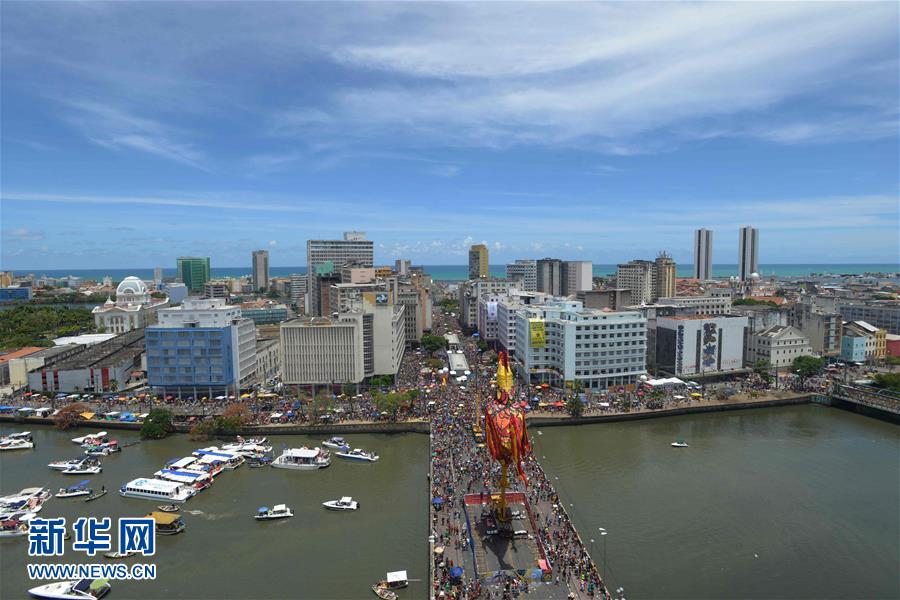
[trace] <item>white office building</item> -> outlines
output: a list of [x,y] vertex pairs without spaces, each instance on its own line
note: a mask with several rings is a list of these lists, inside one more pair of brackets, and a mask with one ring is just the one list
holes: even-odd
[[677,377],[686,376],[702,376],[735,371],[743,369],[744,343],[744,333],[749,321],[745,316],[723,316],[711,317],[694,315],[690,316],[657,316],[656,321],[655,344],[656,359],[655,364],[659,370]]
[[522,285],[521,289],[524,291],[533,292],[537,290],[537,260],[524,260],[520,259],[512,263],[506,265],[506,279],[511,280],[522,280]]
[[565,296],[575,295],[579,292],[588,291],[592,289],[593,285],[593,278],[592,261],[564,261],[562,264],[562,288],[561,293]]
[[692,309],[694,314],[703,315],[726,315],[731,312],[732,304],[732,299],[728,296],[677,296],[679,297],[659,298],[656,304],[663,306],[671,306],[682,308]]
[[539,305],[555,298],[538,292],[531,292],[511,291],[505,296],[501,296],[497,305],[497,342],[506,351],[510,358],[514,357],[516,350],[516,332],[518,311],[532,305]]
[[340,274],[344,264],[355,264],[360,267],[374,267],[374,243],[370,240],[365,240],[365,232],[351,231],[345,232],[342,240],[307,240],[307,260],[308,288],[306,310],[309,314],[320,315],[327,311],[327,307],[319,307],[321,295],[318,284],[317,275],[321,274],[334,273]]
[[504,295],[513,290],[521,290],[522,282],[503,279],[483,278],[465,282],[460,285],[458,290],[460,318],[462,325],[467,328],[476,328],[478,324],[478,308],[481,298],[490,295]]
[[612,312],[584,308],[580,302],[568,300],[551,300],[542,305],[517,310],[517,322],[515,364],[519,377],[530,383],[546,383],[561,387],[565,382],[580,381],[585,389],[604,390],[614,386],[634,384],[646,371],[646,319],[638,312]]
[[694,278],[703,281],[712,279],[712,261],[713,239],[713,231],[702,228],[695,231],[694,242]]
[[330,383],[358,383],[365,379],[363,314],[359,313],[346,313],[335,317],[309,317],[282,323],[280,329],[282,372],[282,380],[284,384],[303,385]]

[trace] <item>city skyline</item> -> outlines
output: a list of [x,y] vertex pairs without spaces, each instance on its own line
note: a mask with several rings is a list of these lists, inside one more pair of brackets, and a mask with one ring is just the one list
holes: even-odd
[[[172,264],[178,255],[213,255],[220,264],[239,265],[253,249],[271,249],[273,265],[305,262],[303,240],[327,238],[344,229],[367,230],[380,263],[401,255],[423,264],[465,263],[469,245],[486,241],[495,263],[545,255],[613,264],[667,249],[680,264],[692,261],[691,232],[700,226],[715,231],[717,249],[737,248],[737,230],[748,222],[766,232],[759,262],[896,262],[898,245],[897,4],[790,3],[518,6],[516,11],[493,5],[359,5],[352,15],[328,4],[277,4],[262,12],[242,3],[142,5],[4,3],[3,8],[2,269],[75,268],[95,264],[118,268],[140,263]],[[723,251],[717,262],[736,261]]]

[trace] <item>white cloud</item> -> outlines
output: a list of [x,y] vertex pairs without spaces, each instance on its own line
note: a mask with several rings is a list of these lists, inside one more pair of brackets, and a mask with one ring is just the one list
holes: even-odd
[[270,240],[268,245],[271,247],[273,247],[277,246],[277,241],[275,240]]

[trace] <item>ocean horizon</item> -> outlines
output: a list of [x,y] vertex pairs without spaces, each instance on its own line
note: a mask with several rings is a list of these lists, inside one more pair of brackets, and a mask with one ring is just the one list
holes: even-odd
[[[846,275],[870,273],[895,273],[900,271],[900,265],[887,263],[800,263],[796,264],[760,264],[760,274],[764,279],[772,276],[783,277],[802,277],[814,274]],[[116,283],[128,276],[135,276],[145,280],[152,280],[154,272],[154,267],[141,268],[91,269],[18,269],[12,272],[17,275],[28,274],[57,278],[71,275],[86,279],[98,281],[109,275]],[[468,265],[422,265],[427,273],[436,281],[457,281],[466,280],[468,273]],[[234,277],[249,275],[252,270],[248,267],[213,267],[211,269],[211,278]],[[270,277],[285,277],[295,274],[306,274],[306,266],[271,266]],[[713,278],[727,278],[738,273],[738,264],[713,264]],[[615,274],[617,264],[593,264],[593,275],[599,277]],[[689,263],[677,265],[677,277],[692,277],[693,265]],[[490,275],[494,277],[505,277],[505,264],[489,266]],[[175,278],[176,268],[163,268],[163,278]]]

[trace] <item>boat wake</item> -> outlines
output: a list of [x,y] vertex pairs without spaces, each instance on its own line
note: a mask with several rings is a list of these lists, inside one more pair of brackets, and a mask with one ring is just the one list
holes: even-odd
[[201,517],[206,520],[211,520],[209,521],[217,520],[234,516],[232,513],[221,514],[217,514],[207,513],[201,510],[184,510],[183,513]]

